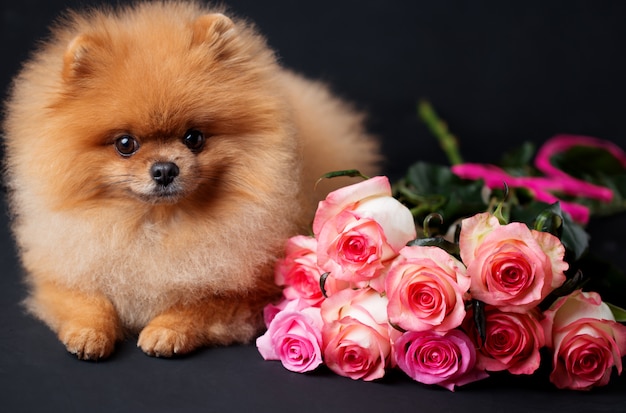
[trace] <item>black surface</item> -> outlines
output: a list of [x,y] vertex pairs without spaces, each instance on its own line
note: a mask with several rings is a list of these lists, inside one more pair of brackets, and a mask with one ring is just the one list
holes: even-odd
[[[237,14],[251,18],[266,35],[286,66],[331,83],[337,92],[371,113],[371,128],[383,138],[388,174],[397,177],[411,162],[422,158],[445,163],[444,155],[415,115],[416,99],[427,96],[459,137],[466,160],[491,162],[499,153],[526,140],[540,142],[560,132],[590,135],[615,141],[625,147],[626,45],[626,3],[619,1],[518,1],[514,2],[385,0],[353,1],[232,1],[228,3]],[[556,390],[547,382],[547,370],[535,377],[496,376],[460,389],[455,393],[419,385],[396,373],[379,383],[354,382],[323,371],[303,376],[284,370],[278,362],[263,362],[253,345],[203,350],[185,358],[170,360],[148,358],[130,341],[121,344],[111,359],[97,363],[75,361],[44,325],[24,314],[18,303],[24,296],[18,265],[3,214],[0,229],[0,410],[4,412],[119,412],[170,411],[185,412],[370,411],[591,412],[626,411],[626,378],[615,378],[609,386],[586,394]],[[2,1],[0,8],[0,86],[3,92],[36,40],[46,35],[46,26],[64,7],[94,2],[47,0]],[[591,222],[592,248],[626,270],[625,216]]]

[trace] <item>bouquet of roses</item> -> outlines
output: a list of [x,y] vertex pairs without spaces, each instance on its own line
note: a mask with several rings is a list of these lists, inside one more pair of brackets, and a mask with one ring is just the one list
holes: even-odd
[[[323,364],[338,375],[370,381],[382,378],[389,369],[398,368],[420,383],[441,385],[449,390],[488,377],[489,372],[507,371],[513,374],[533,374],[541,364],[541,349],[548,348],[552,355],[551,380],[557,387],[584,390],[607,384],[614,369],[620,374],[626,347],[625,311],[602,301],[601,295],[586,288],[594,284],[585,276],[588,238],[582,226],[592,211],[605,210],[612,201],[614,211],[620,208],[620,191],[595,184],[592,177],[576,178],[555,167],[555,155],[565,156],[568,149],[582,147],[623,163],[619,172],[626,176],[626,157],[618,148],[599,140],[559,138],[544,146],[537,157],[537,169],[549,166],[541,175],[528,169],[521,174],[520,167],[464,164],[456,152],[448,133],[428,106],[422,106],[422,116],[436,133],[455,165],[451,168],[417,163],[393,188],[385,176],[372,177],[335,191],[319,204],[313,223],[313,235],[298,235],[287,241],[285,256],[276,264],[276,283],[284,288],[282,302],[265,307],[266,333],[257,339],[257,347],[265,360],[280,360],[286,369],[297,372],[311,371]],[[611,276],[623,283],[623,276]]]

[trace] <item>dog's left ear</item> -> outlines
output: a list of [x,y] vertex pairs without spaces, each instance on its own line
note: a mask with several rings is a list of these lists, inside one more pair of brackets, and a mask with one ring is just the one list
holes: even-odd
[[81,34],[73,38],[68,45],[65,52],[63,60],[63,79],[69,82],[79,78],[83,78],[90,75],[91,72],[96,64],[94,61],[94,51],[98,46],[98,42],[90,36],[85,34]]
[[221,13],[213,13],[200,16],[193,22],[193,30],[192,45],[203,45],[217,49],[223,49],[227,44],[235,35],[236,30],[233,21]]

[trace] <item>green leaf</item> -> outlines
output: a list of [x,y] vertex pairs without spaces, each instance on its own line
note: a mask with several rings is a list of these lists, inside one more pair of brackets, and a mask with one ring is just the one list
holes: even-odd
[[581,288],[585,281],[584,279],[583,272],[578,270],[573,274],[575,275],[569,277],[562,285],[551,292],[539,305],[540,310],[543,311],[547,310],[554,302],[557,298],[565,296],[570,294],[574,291]]
[[438,247],[444,250],[451,255],[460,260],[460,252],[459,245],[455,243],[450,242],[445,239],[441,237],[430,237],[428,238],[419,238],[415,240],[411,241],[406,245],[411,246],[433,246]]
[[554,154],[549,160],[552,164],[566,173],[576,178],[590,183],[608,188],[613,191],[614,197],[610,202],[606,202],[588,198],[562,196],[562,199],[570,200],[589,207],[592,216],[604,216],[626,211],[626,170],[620,161],[609,152],[603,148],[588,146],[573,146],[565,151]]
[[564,218],[559,202],[552,204],[541,212],[535,219],[533,225],[535,230],[551,233],[561,239],[562,235]]
[[550,163],[572,176],[585,180],[586,177],[592,176],[596,176],[600,174],[611,175],[623,174],[625,170],[620,161],[614,157],[611,153],[602,148],[589,146],[573,146],[564,151],[554,154],[550,159]]
[[612,175],[607,175],[599,173],[593,177],[588,176],[584,179],[591,183],[608,188],[613,192],[613,199],[608,202],[589,198],[577,197],[571,197],[563,196],[561,198],[587,206],[590,210],[592,216],[609,216],[626,211],[626,174]]
[[508,208],[506,201],[509,195],[509,191],[508,187],[505,182],[504,200],[499,202],[493,214],[498,220],[501,225],[505,225],[509,223]]
[[503,168],[510,170],[526,170],[531,163],[532,163],[535,152],[535,145],[531,142],[525,142],[520,146],[504,154],[499,164]]
[[576,290],[582,287],[583,282],[584,283],[582,270],[577,270],[574,275],[570,277],[559,287],[552,291],[551,295],[557,298],[560,297],[565,296],[570,294]]
[[366,180],[370,177],[363,175],[359,170],[353,169],[349,169],[351,170],[346,170],[332,171],[322,175],[316,182],[315,185],[316,187],[323,179],[331,179],[337,177],[359,177]]
[[[574,222],[569,215],[565,214],[563,217],[563,226],[561,240],[566,249],[571,255],[571,260],[575,261],[579,259],[588,251],[589,245],[589,235],[581,225]],[[569,257],[567,257],[569,262]]]
[[605,302],[611,311],[617,322],[626,322],[626,310],[622,308],[609,303]]
[[[566,257],[569,262],[575,261],[581,258],[589,248],[589,235],[582,226],[576,223],[570,218],[568,214],[561,214],[563,221],[560,239],[566,249],[567,253]],[[551,205],[541,202],[533,201],[523,205],[513,205],[511,213],[511,221],[516,221],[525,223],[531,228],[535,228],[535,218],[547,210],[555,212],[556,204]]]
[[444,193],[443,189],[457,183],[455,179],[456,177],[448,167],[424,162],[416,162],[407,169],[406,181],[415,189],[416,193],[429,194],[440,194]]
[[483,197],[484,185],[482,181],[472,181],[462,180],[452,173],[449,167],[421,162],[417,162],[409,168],[405,177],[394,186],[394,194],[397,198],[411,209],[417,222],[421,224],[430,213],[438,213],[444,217],[444,223],[440,229],[444,229],[458,219],[481,212],[485,211],[488,206]]
[[486,340],[486,328],[485,305],[483,302],[474,299],[472,301],[473,317],[476,328],[481,341],[480,345],[484,344]]
[[468,216],[485,211],[488,205],[483,198],[484,184],[482,180],[477,181],[461,183],[451,188],[449,195],[448,200],[440,212],[448,222],[450,224],[459,218]]
[[617,306],[624,308],[626,305],[626,275],[623,270],[605,259],[600,257],[594,252],[589,252],[582,257],[578,262],[572,263],[572,271],[579,269],[584,273],[584,290],[589,291],[594,291],[600,294],[604,302],[610,302]]
[[327,292],[325,288],[325,284],[329,275],[330,275],[330,272],[324,272],[320,277],[319,283],[322,294],[325,298],[328,298]]

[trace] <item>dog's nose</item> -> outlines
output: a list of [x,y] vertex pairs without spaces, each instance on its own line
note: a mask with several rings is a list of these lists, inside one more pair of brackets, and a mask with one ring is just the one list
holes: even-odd
[[153,179],[156,183],[165,187],[171,183],[179,174],[179,168],[175,163],[171,162],[156,162],[151,166],[150,171],[151,175]]

